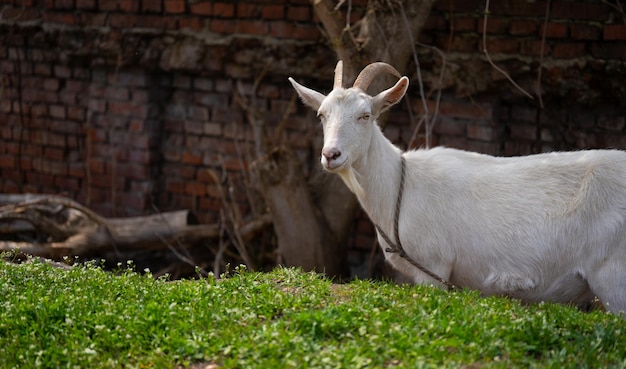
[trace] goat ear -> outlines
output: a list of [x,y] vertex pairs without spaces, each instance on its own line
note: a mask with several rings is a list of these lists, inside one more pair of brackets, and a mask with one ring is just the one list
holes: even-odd
[[383,112],[392,106],[400,101],[405,94],[408,88],[409,80],[405,75],[392,87],[386,90],[381,92],[373,98],[372,103],[372,109],[374,114],[377,115]]
[[322,102],[326,96],[316,91],[299,84],[293,78],[289,77],[289,80],[296,91],[304,103],[316,111],[318,110]]

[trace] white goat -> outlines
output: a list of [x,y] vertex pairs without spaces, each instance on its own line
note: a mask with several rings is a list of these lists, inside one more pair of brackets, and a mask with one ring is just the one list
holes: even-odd
[[[364,69],[351,88],[342,88],[342,65],[340,60],[335,71],[335,86],[327,96],[289,80],[305,104],[316,110],[323,125],[324,139],[321,162],[325,170],[339,174],[377,227],[379,240],[390,263],[417,283],[455,286],[480,290],[485,295],[506,295],[529,302],[547,301],[585,305],[596,295],[610,312],[626,312],[626,152],[615,150],[596,150],[540,154],[522,157],[504,158],[440,147],[403,153],[384,136],[376,122],[379,115],[402,99],[408,88],[408,77],[403,77],[392,87],[372,97],[365,93],[371,80],[383,71],[401,76],[392,66],[375,62]],[[396,210],[394,206],[401,192],[404,198]],[[403,187],[399,180],[401,171],[406,173]],[[399,222],[394,226],[394,214],[397,210]]]

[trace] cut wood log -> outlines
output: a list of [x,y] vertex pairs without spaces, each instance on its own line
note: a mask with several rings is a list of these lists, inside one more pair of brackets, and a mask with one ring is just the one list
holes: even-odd
[[[201,241],[217,242],[220,235],[220,226],[215,224],[204,225],[199,224],[195,216],[187,210],[167,212],[144,216],[124,218],[104,218],[76,202],[60,196],[27,194],[21,195],[0,194],[0,251],[16,251],[60,261],[64,257],[96,258],[114,251],[116,254],[133,253],[141,251],[177,249],[186,248]],[[249,239],[272,222],[267,216],[256,221],[241,230],[251,234],[242,234],[242,239]]]

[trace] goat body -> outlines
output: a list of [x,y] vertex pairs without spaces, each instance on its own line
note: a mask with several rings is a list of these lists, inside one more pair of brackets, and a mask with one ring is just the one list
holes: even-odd
[[[610,312],[626,312],[626,152],[617,150],[594,150],[540,154],[528,156],[504,158],[441,147],[411,151],[404,154],[384,136],[375,121],[379,114],[400,100],[408,89],[408,78],[402,77],[395,86],[372,97],[365,93],[367,85],[345,89],[337,84],[329,95],[325,96],[290,80],[303,101],[317,111],[324,127],[324,144],[321,162],[327,171],[338,173],[354,193],[372,221],[388,234],[392,234],[395,201],[398,194],[401,154],[406,157],[406,176],[398,226],[400,240],[408,256],[457,286],[480,290],[485,295],[506,295],[529,302],[546,301],[585,305],[597,296]],[[385,252],[386,259],[398,270],[411,277],[415,283],[440,284],[397,254]],[[341,61],[335,73],[341,73]],[[386,243],[379,235],[381,245]]]

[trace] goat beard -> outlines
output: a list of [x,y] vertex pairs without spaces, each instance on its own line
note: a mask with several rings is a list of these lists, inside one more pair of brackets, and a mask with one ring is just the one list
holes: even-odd
[[359,173],[356,172],[352,166],[348,166],[347,168],[339,172],[338,173],[348,188],[359,198],[364,198],[364,191],[358,180]]

